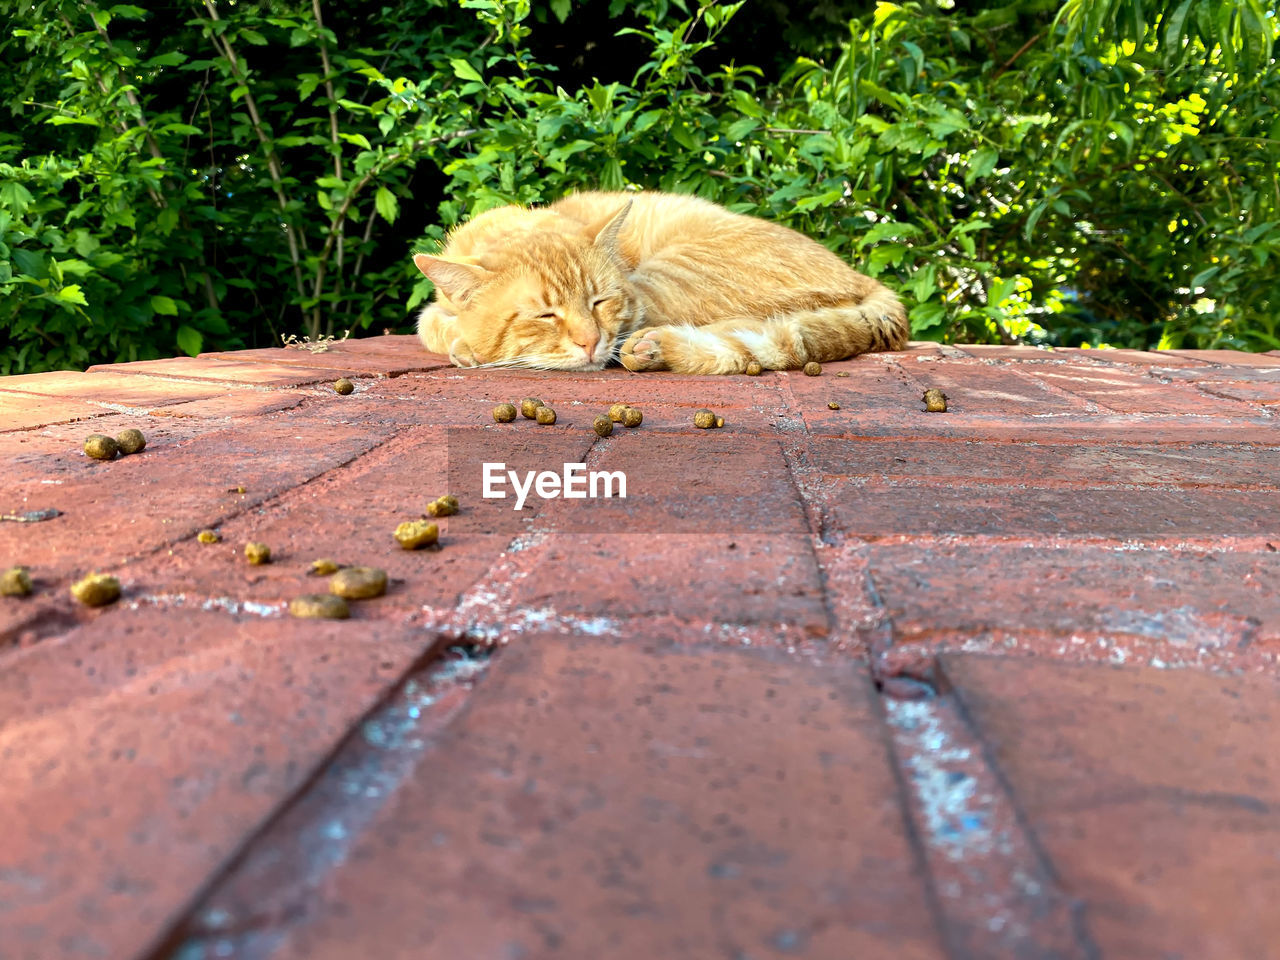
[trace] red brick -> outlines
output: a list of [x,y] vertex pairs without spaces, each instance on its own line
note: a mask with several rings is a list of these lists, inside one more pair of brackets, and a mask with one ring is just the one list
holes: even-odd
[[[280,958],[448,958],[485,956],[655,958],[796,954],[816,958],[938,958],[942,956],[917,861],[907,838],[871,685],[851,663],[828,669],[733,652],[709,654],[532,637],[498,656],[457,721],[435,739],[431,753],[396,793],[298,915],[301,922],[281,932]],[[253,890],[237,890],[243,900],[222,903],[233,931],[254,901]]]
[[332,342],[325,350],[315,351],[299,347],[283,348],[268,348],[219,353],[202,354],[201,358],[263,363],[331,370],[350,376],[371,377],[394,377],[408,372],[429,370],[450,366],[447,358],[427,353],[416,336],[385,336]]
[[334,379],[338,375],[331,369],[216,359],[207,355],[199,358],[184,357],[95,366],[88,369],[90,373],[101,372],[140,375],[158,378],[171,378],[201,381],[215,381],[263,386],[296,386]]
[[[948,396],[948,410],[955,414],[996,414],[1011,417],[1032,413],[1039,415],[1087,412],[1085,402],[1049,390],[1032,375],[1040,372],[1040,367],[992,365],[962,361],[940,360],[906,368],[921,392],[926,389],[939,388]],[[917,395],[917,411],[923,407]]]
[[1188,414],[1226,416],[1246,415],[1248,411],[1236,403],[1207,397],[1188,386],[1154,382],[1151,376],[1130,369],[1065,366],[1056,368],[1037,369],[1036,376],[1051,387],[1079,396],[1106,409],[1121,413]]
[[1171,370],[1152,370],[1153,375],[1172,381],[1187,381],[1197,383],[1231,384],[1252,383],[1262,383],[1269,384],[1280,383],[1280,368],[1272,366],[1213,366]]
[[1160,486],[1264,487],[1273,490],[1280,482],[1280,448],[1272,447],[1130,445],[1121,443],[1098,445],[1046,443],[1012,443],[992,441],[948,442],[937,440],[892,440],[853,442],[846,439],[815,437],[810,444],[813,468],[829,476],[868,477],[892,482],[929,481],[965,482],[995,480],[1046,487],[1133,485]]
[[1200,665],[1211,659],[1221,666],[1258,665],[1267,650],[1280,646],[1280,596],[1268,586],[1280,577],[1280,554],[1268,551],[1253,553],[1185,549],[1159,550],[1043,544],[1017,546],[941,543],[872,545],[868,566],[897,645],[920,644],[920,654],[962,648],[1039,652],[1072,659]]
[[863,486],[850,483],[840,486],[832,496],[833,509],[832,528],[850,537],[879,537],[903,535],[983,535],[1051,538],[1061,536],[1171,541],[1191,537],[1272,535],[1277,528],[1277,497],[1274,491],[1255,492],[1097,488],[1093,489],[1051,489],[1002,485],[946,486]]
[[1054,359],[1057,353],[1056,349],[1022,345],[966,344],[957,344],[956,348],[964,354],[981,359],[1018,360],[1040,361]]
[[1270,406],[1280,404],[1280,382],[1271,383],[1259,382],[1251,385],[1209,382],[1199,384],[1199,389],[1208,394],[1242,401],[1263,406]]
[[1211,350],[1185,350],[1157,351],[1167,354],[1215,363],[1261,367],[1280,366],[1280,358],[1270,356],[1267,354],[1225,349],[1213,349]]
[[24,394],[2,392],[5,380],[0,380],[0,432],[30,429],[48,424],[79,421],[102,415],[109,412],[100,407],[95,407],[77,400],[52,399]]
[[680,535],[676,534],[638,535],[621,532],[595,535],[555,534],[527,556],[527,563],[512,592],[513,602],[522,608],[613,619],[670,617],[693,623],[755,624],[794,629],[805,636],[825,636],[829,628],[822,583],[809,536]]
[[238,391],[217,397],[174,404],[170,406],[158,407],[148,411],[149,415],[155,417],[239,418],[255,417],[294,408],[303,401],[304,395],[299,393]]
[[[12,467],[21,474],[5,487],[6,500],[25,509],[58,508],[65,516],[38,524],[0,523],[0,556],[20,556],[33,570],[53,579],[80,574],[97,567],[112,566],[180,540],[346,462],[379,443],[393,432],[391,425],[342,425],[297,412],[255,421],[252,427],[217,428],[215,422],[173,418],[149,425],[144,418],[120,418],[119,426],[139,426],[151,439],[145,451],[110,462],[92,461],[81,452],[82,431],[71,427],[52,428],[66,438],[39,437],[31,444],[36,449]],[[242,500],[229,489],[243,485],[250,491]],[[165,441],[166,431],[172,431],[174,441]],[[7,437],[0,447],[11,448]]]
[[948,656],[943,667],[1063,885],[1081,901],[1080,919],[1103,957],[1190,957],[1219,960],[1269,956],[1280,936],[1280,914],[1274,909],[1273,892],[1280,887],[1280,862],[1274,852],[1280,794],[1280,687],[1274,677],[1224,677],[1188,671],[1067,666],[1044,661]]
[[52,960],[89,955],[119,957],[141,956],[250,833],[299,786],[359,717],[373,705],[404,668],[434,642],[430,636],[366,624],[281,621],[192,610],[111,609],[90,625],[1,661],[0,759],[7,773],[0,787],[0,813],[6,825],[5,868],[0,874],[0,942],[12,960]]
[[1205,365],[1208,361],[1200,360],[1187,356],[1176,356],[1170,353],[1160,353],[1118,348],[1114,349],[1100,348],[1093,349],[1073,348],[1055,348],[1051,356],[1074,361],[1081,359],[1105,363],[1119,363],[1146,366],[1179,367]]
[[218,396],[226,392],[226,388],[167,380],[147,380],[114,373],[127,364],[93,368],[89,373],[63,372],[42,373],[0,378],[0,390],[78,399],[104,404],[110,403],[134,407],[153,407]]

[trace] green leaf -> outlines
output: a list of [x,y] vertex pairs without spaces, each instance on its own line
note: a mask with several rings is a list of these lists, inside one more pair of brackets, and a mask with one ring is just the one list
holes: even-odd
[[572,4],[570,0],[551,0],[550,5],[553,13],[561,24],[565,23],[571,11]]
[[394,223],[398,215],[399,207],[398,200],[392,191],[385,187],[379,187],[375,195],[375,206],[378,213],[389,223]]
[[966,185],[971,185],[974,181],[988,176],[995,167],[999,159],[999,154],[993,147],[983,146],[976,151],[970,161],[964,177]]
[[459,78],[465,80],[479,82],[483,83],[483,79],[480,73],[478,73],[474,66],[464,59],[454,58],[449,61],[455,75]]
[[174,316],[178,316],[178,306],[174,300],[166,296],[155,295],[150,298],[151,306],[155,314],[161,315]]
[[177,347],[189,356],[196,356],[202,351],[203,343],[203,335],[196,329],[184,324],[178,327],[176,334]]
[[88,305],[79,285],[72,284],[72,285],[63,286],[55,295],[58,300],[83,306]]
[[339,137],[347,142],[361,147],[367,150],[372,149],[369,141],[363,134],[357,133],[339,133]]
[[0,204],[6,209],[15,213],[20,217],[24,214],[34,199],[33,195],[22,184],[15,181],[7,181],[0,189]]
[[910,325],[913,333],[924,331],[941,325],[946,320],[946,307],[940,302],[927,302],[915,305],[909,312]]
[[265,46],[268,42],[264,36],[256,31],[251,29],[241,29],[238,36],[252,45],[259,46]]

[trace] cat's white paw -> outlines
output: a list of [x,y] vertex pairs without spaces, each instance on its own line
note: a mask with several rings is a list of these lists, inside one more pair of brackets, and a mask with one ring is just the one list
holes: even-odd
[[624,367],[632,371],[640,371],[665,368],[666,364],[662,352],[660,332],[654,328],[642,328],[631,335],[623,344],[620,351],[620,360]]
[[478,366],[480,362],[467,343],[460,338],[456,338],[451,344],[448,353],[450,361],[457,367],[473,367]]

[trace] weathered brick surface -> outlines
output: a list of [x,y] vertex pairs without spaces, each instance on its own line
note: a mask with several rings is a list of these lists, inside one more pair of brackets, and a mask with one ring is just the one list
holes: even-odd
[[1199,389],[1210,395],[1237,400],[1265,407],[1280,405],[1280,382],[1232,383],[1210,382],[1199,384]]
[[1248,411],[1239,404],[1226,399],[1209,397],[1180,383],[1175,386],[1154,382],[1152,377],[1138,371],[1108,367],[1102,369],[1072,365],[1036,370],[1036,377],[1047,385],[1096,403],[1100,408],[1121,413],[1190,414],[1205,416],[1234,416],[1247,415]]
[[1275,677],[1223,677],[1184,671],[1071,666],[1049,662],[955,656],[946,658],[945,671],[1025,817],[1065,885],[1082,901],[1081,920],[1104,957],[1192,957],[1219,960],[1273,956],[1280,929],[1273,893],[1280,888],[1280,860],[1274,855],[1280,824],[1280,686]]
[[1216,349],[1218,350],[1186,350],[1156,351],[1159,355],[1167,354],[1220,364],[1264,367],[1275,366],[1280,366],[1280,360],[1267,354],[1260,354],[1234,350]]
[[[155,407],[217,396],[226,392],[226,388],[171,380],[147,379],[125,376],[115,371],[130,365],[95,367],[89,373],[53,372],[0,378],[0,391],[58,397],[142,408]],[[167,363],[171,361],[152,361],[156,363]]]
[[239,361],[207,355],[197,358],[185,357],[96,366],[89,368],[89,373],[109,371],[114,374],[131,374],[159,378],[169,378],[202,381],[214,381],[276,387],[304,385],[331,380],[340,375],[332,369]]
[[0,814],[5,822],[4,869],[0,871],[0,940],[6,960],[48,960],[52,957],[134,957],[142,954],[238,845],[308,774],[405,666],[431,646],[431,636],[358,624],[295,623],[186,608],[111,611],[109,629],[102,620],[0,661],[0,757],[6,773],[0,786]]
[[792,955],[820,958],[933,958],[943,956],[902,817],[869,682],[849,665],[828,671],[741,653],[688,652],[531,637],[496,660],[464,716],[440,736],[414,776],[399,789],[285,942],[279,957],[451,958],[465,956],[669,958]]
[[0,432],[30,429],[48,424],[79,421],[102,415],[110,411],[80,401],[32,396],[25,394],[0,391]]

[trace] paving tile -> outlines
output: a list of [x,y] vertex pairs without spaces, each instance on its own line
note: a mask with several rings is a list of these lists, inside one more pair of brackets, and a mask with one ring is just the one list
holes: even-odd
[[0,391],[51,396],[137,407],[155,407],[218,396],[227,391],[222,387],[164,380],[144,380],[114,372],[127,365],[108,365],[91,369],[89,373],[57,372],[23,375],[0,378]]
[[173,378],[200,381],[213,381],[261,386],[296,386],[334,379],[334,370],[308,367],[218,359],[206,355],[198,358],[189,357],[100,365],[89,368],[89,373],[104,372],[123,375],[142,375],[158,378]]
[[1211,366],[1181,369],[1167,369],[1153,368],[1151,374],[1165,380],[1178,381],[1225,383],[1280,383],[1280,367],[1272,366],[1250,365],[1252,366]]
[[[0,523],[0,556],[21,556],[27,565],[51,578],[81,575],[92,567],[112,566],[175,542],[351,460],[391,435],[394,425],[341,425],[301,411],[256,420],[251,428],[229,427],[209,421],[166,418],[142,429],[152,438],[144,452],[109,462],[92,461],[82,453],[80,428],[49,427],[57,436],[35,438],[13,472],[22,471],[5,489],[6,500],[25,509],[58,508],[65,515],[40,524]],[[0,444],[0,449],[23,450],[9,434]],[[249,490],[246,500],[231,491],[240,485]],[[139,425],[145,418],[121,418],[130,425]],[[172,431],[174,440],[166,442],[165,431]]]
[[1053,349],[1052,356],[1073,360],[1081,359],[1106,363],[1119,363],[1143,366],[1163,366],[1167,367],[1196,366],[1205,366],[1208,361],[1188,356],[1118,348],[1114,349],[1061,348]]
[[1209,416],[1237,416],[1247,413],[1239,404],[1218,398],[1208,397],[1186,385],[1154,382],[1151,377],[1138,371],[1119,368],[1103,368],[1073,365],[1048,369],[1036,369],[1036,377],[1051,387],[1079,396],[1109,410],[1122,413],[1189,414]]
[[80,401],[3,392],[4,379],[0,379],[0,432],[30,429],[49,424],[79,421],[102,415],[110,411]]
[[821,578],[808,535],[744,536],[732,534],[704,535],[614,533],[610,534],[556,534],[546,539],[512,590],[513,604],[533,610],[546,609],[588,617],[643,618],[666,616],[693,622],[760,624],[793,627],[810,636],[826,636],[829,628]]
[[414,371],[423,371],[450,366],[447,358],[427,353],[416,336],[386,335],[376,337],[332,342],[325,350],[315,351],[300,347],[282,348],[268,348],[204,354],[200,357],[241,362],[252,362],[330,370],[350,376],[373,377],[391,377]]
[[5,869],[0,870],[0,941],[6,960],[53,960],[84,956],[129,957],[142,955],[242,841],[295,789],[407,665],[434,642],[430,636],[354,623],[291,622],[215,612],[109,609],[93,623],[0,660],[0,759],[7,773],[0,785],[0,814],[6,824]]
[[830,527],[846,536],[873,537],[912,535],[980,535],[1051,538],[1064,536],[1152,540],[1175,540],[1192,537],[1273,535],[1280,520],[1280,500],[1272,490],[1251,492],[1169,489],[1078,488],[1052,489],[999,483],[960,485],[865,485],[851,479],[838,485],[830,496]]
[[942,442],[938,440],[856,441],[840,438],[815,437],[810,444],[813,468],[829,476],[866,477],[888,481],[967,482],[996,480],[1047,487],[1086,485],[1166,485],[1276,488],[1280,483],[1280,447],[1135,444],[1012,443],[991,441]]
[[1187,350],[1153,351],[1161,356],[1165,354],[1216,363],[1234,365],[1257,366],[1280,366],[1280,359],[1266,354],[1224,349],[1212,350]]
[[1248,385],[1240,383],[1203,382],[1197,385],[1200,390],[1210,395],[1232,399],[1263,406],[1271,406],[1280,405],[1280,382],[1259,382]]
[[998,366],[954,360],[940,360],[909,370],[921,393],[926,389],[940,389],[948,396],[948,410],[956,414],[996,414],[1011,417],[1028,413],[1043,416],[1059,413],[1084,413],[1089,409],[1084,401],[1047,389],[1033,374],[1039,375],[1040,367]]
[[827,669],[735,651],[693,652],[533,637],[500,653],[456,722],[434,739],[430,753],[379,814],[279,941],[278,957],[526,957],[694,958],[793,955],[817,958],[937,958],[942,956],[915,856],[905,832],[873,690],[853,664]]
[[994,635],[1000,640],[1037,635],[1079,640],[1065,654],[1098,657],[1096,641],[1103,638],[1102,658],[1126,647],[1149,641],[1152,656],[1193,662],[1203,652],[1245,653],[1252,644],[1273,644],[1280,639],[1280,596],[1266,586],[1280,575],[1280,552],[1248,553],[1043,545],[1027,547],[939,542],[935,544],[876,544],[869,548],[869,572],[898,640],[949,643]]
[[1062,883],[1083,903],[1079,916],[1104,957],[1191,957],[1218,960],[1271,956],[1280,934],[1280,913],[1274,910],[1273,893],[1280,885],[1280,685],[1274,677],[1225,677],[1194,672],[1063,665],[1049,661],[947,656],[944,670]]
[[1040,361],[1056,359],[1057,350],[1026,345],[970,344],[958,344],[957,349],[963,354],[981,359],[1018,360]]
[[278,391],[266,392],[239,391],[207,399],[183,402],[148,410],[149,415],[157,417],[232,418],[249,418],[291,409],[302,403],[305,398],[303,394]]

